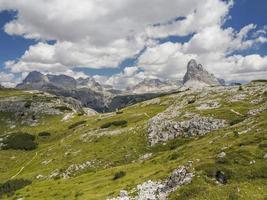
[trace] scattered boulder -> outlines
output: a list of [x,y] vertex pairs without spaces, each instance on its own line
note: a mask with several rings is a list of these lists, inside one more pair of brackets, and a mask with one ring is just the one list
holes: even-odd
[[220,108],[221,104],[220,106],[220,103],[216,102],[209,102],[201,104],[197,107],[196,108],[196,109],[201,110],[215,109]]
[[40,174],[36,176],[36,179],[41,180],[45,178],[45,176],[44,176]]
[[138,185],[137,186],[137,195],[134,197],[128,196],[128,195],[127,191],[123,190],[120,193],[119,197],[110,199],[108,200],[163,200],[167,199],[168,195],[179,187],[183,185],[188,184],[191,182],[194,175],[193,173],[188,170],[192,167],[191,166],[192,162],[188,162],[188,164],[184,166],[182,166],[173,171],[171,175],[165,181],[161,181],[155,182],[150,180]]
[[226,184],[228,179],[227,178],[227,177],[223,171],[217,171],[215,175],[216,180],[220,183],[222,184]]
[[242,101],[246,99],[247,97],[247,95],[245,94],[238,94],[236,95],[235,95],[229,99],[229,102],[233,103],[236,102]]
[[263,105],[256,109],[253,109],[248,112],[248,115],[252,115],[253,116],[257,115],[262,112],[266,110],[267,110],[267,103],[264,103]]
[[224,158],[226,155],[226,153],[224,152],[220,152],[222,153],[219,153],[217,157],[220,158]]

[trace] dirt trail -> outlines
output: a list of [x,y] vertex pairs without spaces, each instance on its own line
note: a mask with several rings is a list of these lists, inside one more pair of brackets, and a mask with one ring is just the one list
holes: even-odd
[[236,114],[236,115],[243,116],[245,116],[240,113],[232,109],[230,111]]
[[37,151],[35,154],[30,161],[29,161],[22,167],[21,168],[15,175],[10,178],[13,179],[19,175],[24,169],[26,167],[30,164],[31,164],[32,161],[37,157],[38,153]]

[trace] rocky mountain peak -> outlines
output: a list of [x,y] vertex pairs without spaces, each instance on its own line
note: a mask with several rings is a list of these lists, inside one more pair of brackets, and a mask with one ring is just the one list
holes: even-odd
[[37,71],[34,71],[30,72],[24,80],[23,83],[34,83],[44,81],[48,81],[47,77],[41,73]]
[[86,78],[81,78],[77,79],[78,88],[79,87],[86,87],[95,88],[99,88],[100,90],[101,86],[93,77],[88,77]]
[[198,64],[196,60],[192,59],[193,60],[190,60],[187,66],[187,71],[183,79],[183,85],[191,87],[195,85],[201,86],[200,85],[204,86],[211,85],[221,85],[221,82],[223,81],[219,81],[214,75],[209,73],[201,64]]

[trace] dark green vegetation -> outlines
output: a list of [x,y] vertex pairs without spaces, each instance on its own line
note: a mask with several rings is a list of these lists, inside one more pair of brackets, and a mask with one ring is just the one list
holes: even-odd
[[[265,155],[267,151],[267,111],[262,112],[255,116],[246,115],[249,110],[261,107],[266,101],[266,85],[257,90],[256,86],[265,84],[261,82],[243,86],[243,90],[239,91],[237,85],[229,93],[222,91],[213,91],[206,95],[198,92],[190,93],[190,91],[160,97],[158,103],[144,102],[122,109],[120,114],[112,113],[107,113],[89,117],[77,115],[67,121],[62,121],[64,115],[56,116],[42,116],[39,124],[34,127],[16,124],[16,128],[11,129],[6,121],[11,118],[9,113],[0,113],[0,127],[3,137],[15,131],[34,134],[39,147],[31,151],[0,150],[0,179],[2,183],[8,182],[11,178],[31,180],[32,184],[10,193],[3,193],[3,199],[10,200],[24,198],[28,200],[48,200],[52,199],[63,200],[101,200],[118,195],[120,190],[132,191],[137,185],[149,180],[158,181],[166,179],[173,170],[189,161],[193,161],[194,175],[192,183],[179,188],[170,195],[169,200],[228,200],[232,199],[251,200],[263,200],[267,195],[266,173],[267,169]],[[149,147],[147,141],[147,121],[157,114],[162,112],[172,104],[183,105],[180,111],[182,115],[174,120],[181,121],[188,118],[185,114],[190,113],[222,119],[227,121],[227,127],[196,138],[177,138],[168,142]],[[62,173],[73,164],[80,165],[88,161],[92,162],[88,167],[71,175],[70,179],[54,178],[48,178],[54,170],[58,169]],[[195,109],[198,105],[207,101],[218,101],[221,106],[215,109],[201,110]],[[24,96],[20,91],[8,91],[6,96]],[[239,94],[246,95],[244,99],[237,101],[230,101],[234,96]],[[262,98],[265,100],[255,104],[249,103],[253,100]],[[115,121],[127,121],[123,124],[113,125]],[[194,103],[188,105],[188,100],[196,98]],[[217,157],[222,152],[226,152],[224,157]],[[148,158],[142,159],[145,154],[152,154]],[[40,174],[45,177],[40,179],[35,178]],[[5,95],[4,91],[0,93],[0,97]],[[107,123],[106,128],[101,127]]]
[[230,126],[232,126],[241,122],[245,120],[246,119],[245,115],[244,117],[235,118],[233,119],[229,122]]
[[86,121],[82,120],[84,121],[79,121],[75,123],[70,125],[69,127],[68,125],[68,129],[73,129],[81,125],[86,123]]
[[8,180],[8,181],[4,183],[0,183],[0,199],[4,194],[8,194],[9,195],[15,192],[15,191],[20,189],[26,186],[31,184],[32,182],[30,180],[22,179],[15,179],[13,180]]
[[113,180],[116,180],[121,178],[125,176],[127,174],[123,171],[118,171],[120,172],[116,172],[113,178]]
[[57,109],[61,111],[62,112],[68,111],[72,111],[73,110],[66,106],[58,106],[54,108]]
[[44,131],[39,133],[38,132],[38,136],[42,138],[46,138],[51,136],[51,133]]
[[17,150],[28,150],[26,151],[32,150],[36,148],[37,148],[37,144],[35,141],[35,136],[27,133],[19,132],[18,133],[14,133],[5,138],[3,141],[4,146],[3,147],[4,150],[12,149]]
[[114,121],[105,123],[102,125],[101,126],[102,129],[111,127],[112,126],[119,127],[119,126],[123,127],[127,126],[127,123],[129,123],[125,120],[117,120],[119,121]]

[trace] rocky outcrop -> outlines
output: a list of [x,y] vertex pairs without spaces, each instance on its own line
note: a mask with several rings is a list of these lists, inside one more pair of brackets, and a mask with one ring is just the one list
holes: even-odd
[[191,137],[205,135],[205,134],[210,132],[221,128],[226,126],[226,124],[227,124],[225,120],[216,119],[209,117],[202,117],[196,116],[189,120],[178,122],[171,120],[162,119],[161,115],[158,115],[149,120],[148,125],[148,139],[149,145],[153,146],[153,145],[171,140],[178,137]]
[[196,108],[196,109],[201,110],[218,109],[216,108],[219,108],[221,106],[219,102],[213,101],[209,101],[211,102],[208,102],[201,104],[197,107]]
[[258,108],[250,110],[247,114],[250,115],[254,116],[259,114],[260,113],[261,113],[266,110],[267,110],[267,103],[265,103]]
[[180,167],[173,171],[171,175],[164,181],[159,181],[155,182],[150,180],[141,184],[137,186],[137,194],[134,198],[129,196],[127,191],[123,190],[120,192],[120,196],[116,198],[108,199],[111,200],[163,200],[167,199],[168,195],[179,187],[183,185],[188,184],[191,182],[194,175],[193,173],[188,170],[191,168],[191,163],[190,161],[187,165],[183,166]]
[[22,124],[32,125],[35,124],[42,115],[59,115],[65,113],[76,113],[87,114],[92,115],[96,113],[93,109],[84,109],[79,101],[69,97],[65,98],[66,97],[59,97],[45,93],[43,93],[32,91],[27,91],[34,94],[28,96],[25,92],[25,96],[17,96],[0,98],[0,112],[9,113],[16,117],[16,119],[20,119]]
[[212,85],[222,85],[224,82],[224,80],[220,79],[218,79],[212,74],[205,70],[201,64],[197,64],[196,60],[192,59],[193,60],[190,60],[187,66],[187,71],[183,79],[183,83],[185,87],[194,88],[199,88]]

